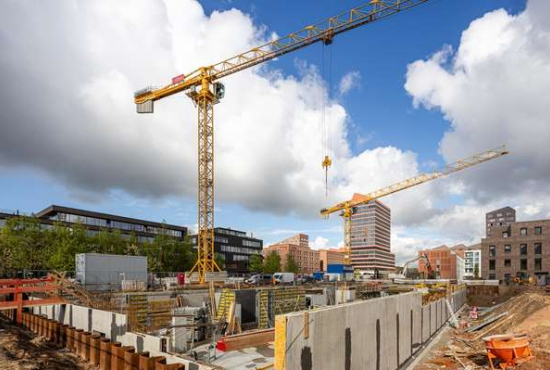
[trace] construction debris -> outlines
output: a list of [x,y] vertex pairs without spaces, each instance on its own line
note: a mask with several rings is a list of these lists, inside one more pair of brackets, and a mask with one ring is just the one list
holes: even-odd
[[[550,296],[542,289],[525,287],[522,293],[517,294],[503,303],[490,307],[479,307],[477,312],[479,316],[477,320],[470,317],[470,308],[465,309],[458,318],[462,329],[449,329],[443,336],[429,356],[415,366],[414,370],[444,369],[455,370],[473,370],[490,368],[491,364],[488,355],[488,351],[493,354],[491,358],[495,369],[500,369],[497,364],[501,363],[505,366],[505,362],[496,358],[494,342],[490,350],[486,347],[486,341],[494,339],[496,334],[502,340],[509,338],[522,338],[521,346],[526,357],[513,368],[519,370],[527,370],[550,369],[550,352],[547,347],[550,342]],[[524,348],[528,341],[530,350]],[[532,358],[528,357],[531,352]]]

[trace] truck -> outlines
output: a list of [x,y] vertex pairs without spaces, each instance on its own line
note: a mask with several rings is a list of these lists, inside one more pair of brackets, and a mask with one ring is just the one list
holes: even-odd
[[273,275],[274,282],[277,284],[282,284],[293,283],[295,279],[294,273],[286,272],[278,272]]

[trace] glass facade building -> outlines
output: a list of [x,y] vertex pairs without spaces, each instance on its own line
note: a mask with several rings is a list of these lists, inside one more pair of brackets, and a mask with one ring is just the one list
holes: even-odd
[[[235,230],[228,228],[219,228],[214,228],[214,247],[215,253],[219,254],[224,260],[226,271],[231,274],[244,274],[249,272],[249,260],[251,255],[256,254],[261,254],[263,249],[263,240],[248,236],[246,232]],[[190,237],[191,242],[196,248],[197,244],[197,238],[195,234]]]
[[[67,225],[80,224],[86,228],[86,232],[88,236],[93,236],[98,234],[100,230],[118,230],[123,238],[130,239],[134,234],[139,243],[145,243],[152,242],[157,235],[166,235],[183,241],[187,234],[187,228],[182,226],[173,225],[131,218],[61,206],[53,205],[33,215],[33,217],[40,219],[41,224],[44,229],[50,228],[54,223],[59,222]],[[0,213],[0,229],[5,224],[5,220],[12,217],[18,217],[19,215],[15,213],[14,214]]]

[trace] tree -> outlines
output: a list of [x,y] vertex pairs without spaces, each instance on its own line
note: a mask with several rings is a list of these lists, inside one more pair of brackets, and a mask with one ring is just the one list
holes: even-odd
[[259,254],[254,254],[250,256],[249,261],[249,268],[250,272],[262,273],[264,270],[263,257]]
[[30,217],[21,216],[10,218],[1,232],[3,255],[8,258],[4,266],[5,270],[41,270],[48,269],[47,263],[51,249],[48,244],[48,240],[37,219]]
[[287,259],[285,265],[285,271],[287,272],[298,273],[299,271],[299,267],[298,265],[292,256],[292,255],[288,254]]
[[264,268],[264,272],[267,273],[271,274],[282,271],[281,270],[281,259],[279,254],[275,251],[271,251],[267,256],[265,262]]
[[474,277],[476,280],[479,279],[479,266],[476,264],[474,268]]
[[49,267],[61,271],[75,271],[75,254],[87,252],[89,247],[88,243],[89,239],[86,234],[86,231],[83,225],[79,224],[74,225],[70,228],[58,222],[51,230],[49,230],[46,237],[49,241],[49,248],[52,250],[48,262]]

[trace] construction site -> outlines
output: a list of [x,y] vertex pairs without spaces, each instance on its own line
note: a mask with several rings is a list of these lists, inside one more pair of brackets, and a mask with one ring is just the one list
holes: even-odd
[[[317,276],[318,258],[310,271],[297,278],[288,270],[263,275],[231,276],[216,260],[214,213],[214,108],[226,95],[223,78],[315,44],[330,46],[338,35],[393,16],[407,17],[410,9],[420,12],[427,0],[372,0],[362,5],[219,62],[207,65],[177,76],[162,87],[146,87],[135,92],[133,99],[138,114],[153,113],[162,99],[181,93],[190,99],[198,117],[197,210],[196,257],[192,269],[167,277],[152,271],[150,256],[89,253],[75,253],[63,258],[75,260],[75,271],[49,271],[43,276],[15,276],[0,279],[0,369],[188,370],[322,370],[326,369],[409,370],[448,369],[452,370],[503,369],[534,370],[550,369],[550,287],[547,275],[528,276],[524,271],[516,276],[495,276],[495,260],[488,261],[489,279],[475,273],[475,279],[441,277],[440,258],[423,251],[398,270],[389,248],[377,248],[377,258],[384,258],[390,268],[362,273],[359,265],[363,260],[354,243],[359,237],[367,239],[367,227],[354,227],[359,209],[391,195],[479,166],[486,167],[515,154],[503,145],[462,158],[433,171],[414,176],[378,189],[358,189],[347,199],[317,212],[321,216],[339,215],[342,219],[342,262],[337,263],[325,261],[324,272]],[[329,146],[330,127],[323,121],[323,155],[321,165],[325,178],[325,192],[329,187],[328,172],[333,164],[333,149]],[[542,270],[542,252],[538,249],[534,270]],[[534,230],[534,234],[547,235],[546,227]],[[492,258],[496,255],[496,246],[487,247]],[[417,276],[411,276],[410,271],[417,263]],[[187,230],[172,230],[180,236]],[[511,267],[507,258],[502,266]]]

